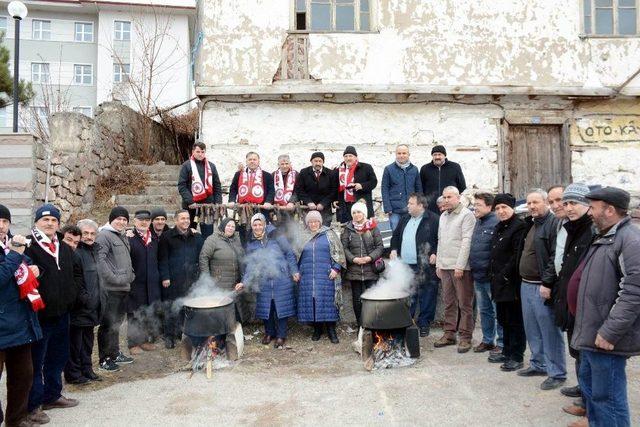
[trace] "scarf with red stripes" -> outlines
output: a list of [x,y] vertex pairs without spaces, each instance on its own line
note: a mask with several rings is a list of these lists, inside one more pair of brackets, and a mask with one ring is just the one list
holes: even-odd
[[203,159],[204,163],[204,184],[199,174],[195,158],[191,155],[190,161],[192,172],[192,179],[191,190],[194,203],[197,203],[205,200],[214,193],[212,171],[209,162],[206,157]]
[[291,168],[287,174],[286,181],[284,178],[282,173],[279,169],[273,174],[274,178],[275,196],[274,200],[275,204],[283,206],[287,204],[292,196],[297,176],[297,172]]
[[349,185],[354,184],[354,177],[356,168],[358,164],[357,159],[351,167],[347,167],[344,162],[340,164],[339,171],[339,191],[344,193],[344,202],[355,202],[355,192],[354,187]]
[[[34,312],[38,311],[45,308],[45,305],[37,289],[39,285],[38,280],[27,264],[23,261],[14,273],[14,277],[18,287],[20,299],[28,299],[31,307]],[[0,246],[4,251],[5,255],[9,253],[10,251],[6,242],[0,242]]]

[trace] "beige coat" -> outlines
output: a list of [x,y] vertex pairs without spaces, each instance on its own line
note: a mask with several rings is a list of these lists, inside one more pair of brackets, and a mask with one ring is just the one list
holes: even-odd
[[457,208],[450,212],[444,212],[440,218],[438,233],[437,268],[445,270],[470,270],[469,259],[469,255],[472,237],[476,221],[474,214],[460,203]]

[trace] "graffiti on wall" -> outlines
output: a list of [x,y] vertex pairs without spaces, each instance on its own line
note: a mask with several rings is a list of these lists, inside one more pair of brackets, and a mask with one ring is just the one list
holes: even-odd
[[640,142],[640,115],[599,115],[579,118],[575,120],[576,127],[582,141],[586,143],[605,143],[628,142]]

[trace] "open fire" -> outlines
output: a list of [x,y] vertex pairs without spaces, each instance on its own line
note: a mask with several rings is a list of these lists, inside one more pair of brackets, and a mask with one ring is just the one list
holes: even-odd
[[232,362],[228,360],[225,350],[225,346],[220,343],[215,337],[208,337],[204,342],[194,349],[190,363],[192,372],[193,373],[205,370],[207,378],[212,378],[213,370],[230,366]]
[[[369,371],[388,368],[409,366],[415,363],[416,359],[412,358],[406,346],[406,330],[379,330],[377,331],[367,331],[363,340],[363,351],[364,367]],[[367,349],[367,341],[369,341],[370,350]]]

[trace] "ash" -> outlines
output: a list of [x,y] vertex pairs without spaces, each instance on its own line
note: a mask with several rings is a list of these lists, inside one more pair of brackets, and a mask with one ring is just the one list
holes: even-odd
[[417,361],[409,356],[403,344],[403,341],[392,337],[391,338],[381,339],[379,341],[374,347],[371,355],[365,362],[365,367],[368,371],[411,366]]
[[208,376],[211,370],[216,370],[234,366],[234,362],[229,360],[226,355],[224,348],[218,348],[215,338],[210,337],[201,345],[194,349],[190,363],[192,374],[201,371],[206,371]]

